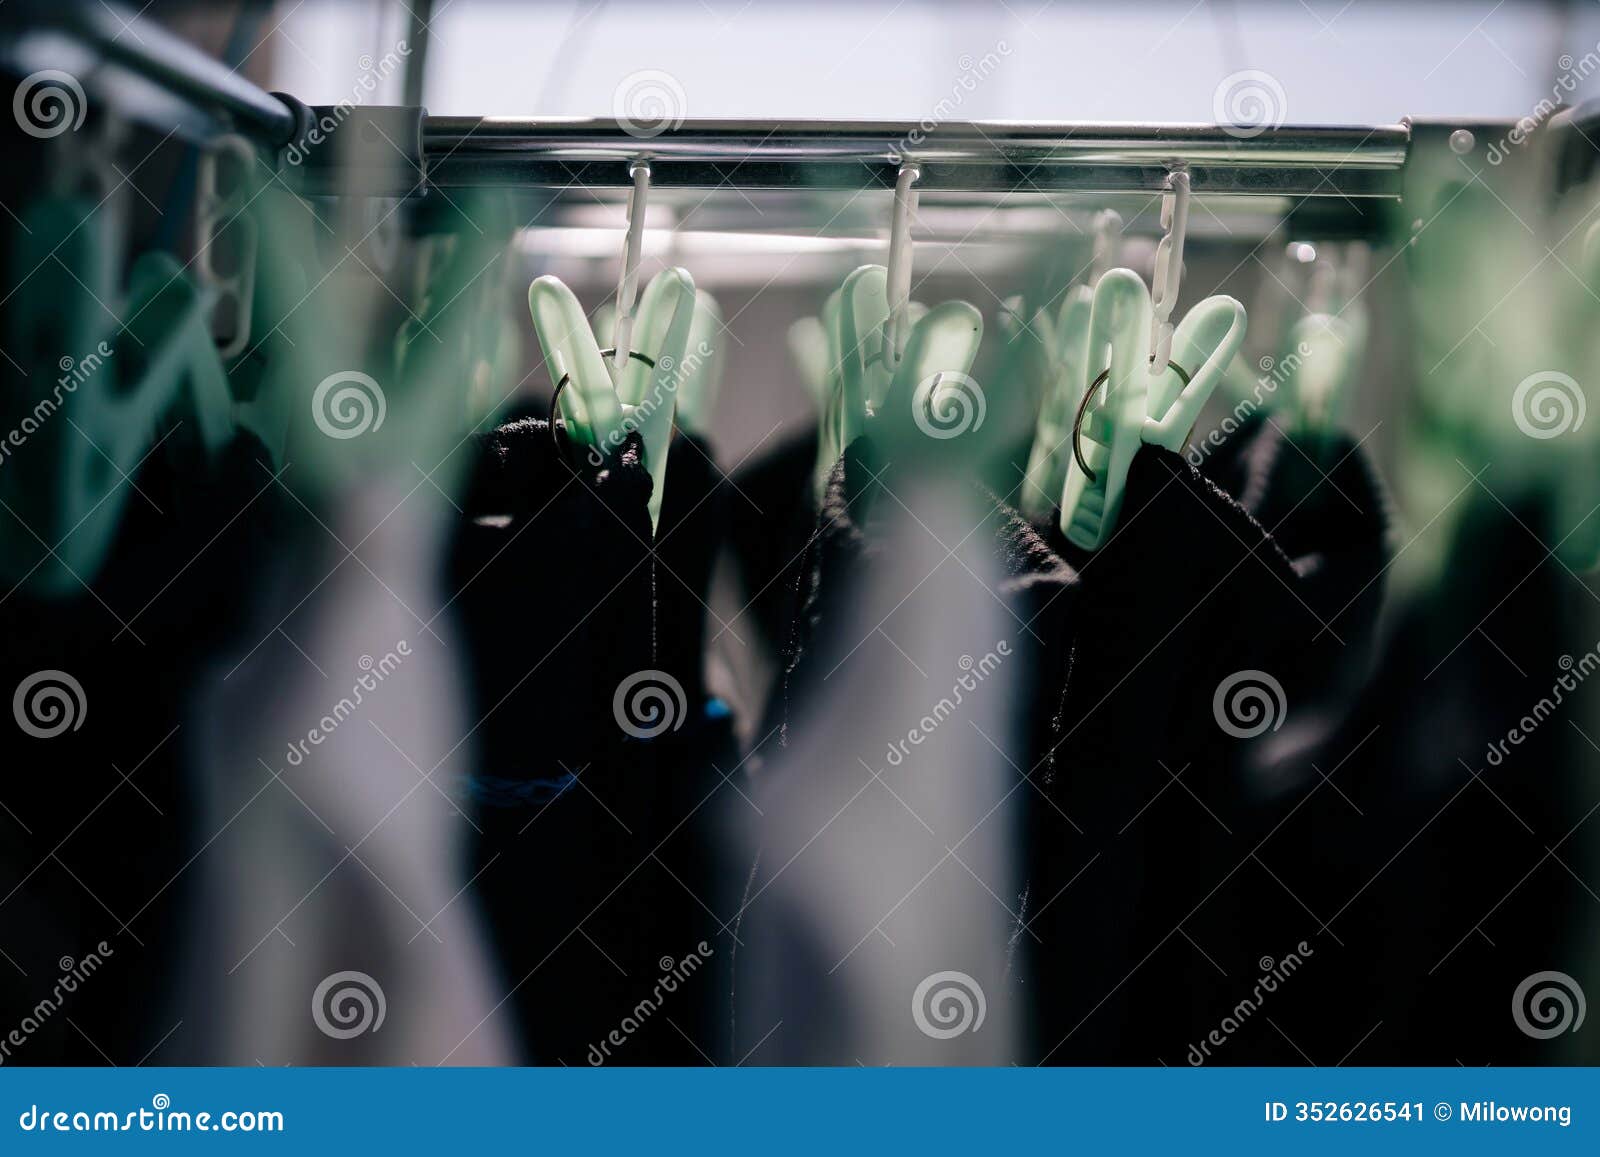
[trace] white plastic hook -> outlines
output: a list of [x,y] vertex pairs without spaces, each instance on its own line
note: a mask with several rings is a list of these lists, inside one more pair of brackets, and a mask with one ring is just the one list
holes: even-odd
[[1162,202],[1161,221],[1164,231],[1156,250],[1152,298],[1153,315],[1151,345],[1153,366],[1164,367],[1169,359],[1174,329],[1171,318],[1179,292],[1187,227],[1191,179],[1186,171],[1176,170],[1169,174]]
[[618,377],[628,361],[638,292],[638,276],[642,253],[642,240],[651,175],[649,164],[641,160],[631,164],[630,174],[634,182],[628,201],[628,224],[625,238],[624,251],[616,298],[616,315],[613,333],[613,352],[610,368],[613,377]]
[[895,187],[887,272],[887,292],[889,312],[883,331],[881,350],[884,366],[891,371],[897,368],[903,356],[907,338],[912,256],[911,247],[911,221],[918,205],[918,192],[915,186],[920,176],[920,166],[907,162],[900,168]]

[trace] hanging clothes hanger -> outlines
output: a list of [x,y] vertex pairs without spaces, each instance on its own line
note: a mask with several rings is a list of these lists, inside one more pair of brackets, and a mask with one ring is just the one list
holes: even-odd
[[[1180,284],[1189,199],[1189,174],[1180,170],[1169,175],[1161,215],[1164,232],[1157,248],[1153,296],[1135,272],[1123,268],[1108,272],[1097,286],[1091,313],[1086,371],[1095,373],[1079,406],[1072,437],[1073,459],[1068,465],[1059,518],[1060,530],[1075,545],[1091,550],[1102,547],[1116,526],[1129,467],[1140,443],[1176,450],[1182,447],[1198,415],[1245,337],[1245,310],[1237,301],[1219,294],[1192,309],[1175,332],[1170,320]],[[1189,358],[1190,371],[1177,357]]]
[[[547,274],[533,280],[527,293],[531,320],[552,379],[557,383],[550,421],[564,420],[568,437],[575,442],[595,449],[603,456],[613,451],[625,436],[621,403],[610,371],[590,323],[575,295],[559,278]],[[620,298],[636,289],[644,192],[648,183],[648,166],[636,165],[630,170],[635,183],[630,193],[615,328],[621,331],[625,314],[631,323],[632,301],[623,302]]]
[[887,437],[898,437],[912,420],[925,432],[938,426],[939,416],[970,395],[969,372],[982,337],[982,315],[967,302],[950,302],[928,310],[910,299],[912,252],[911,224],[917,202],[918,165],[907,161],[897,175],[890,232],[889,266],[865,265],[854,270],[824,306],[822,324],[829,343],[829,366],[834,366],[829,400],[823,414],[816,482],[819,502],[834,463],[852,441],[872,427]]
[[630,431],[637,430],[643,443],[645,463],[654,483],[649,509],[653,530],[659,519],[679,385],[678,373],[689,341],[697,300],[693,279],[686,270],[676,266],[656,275],[641,297],[638,288],[644,222],[651,175],[648,164],[639,160],[629,169],[634,182],[630,191],[623,257],[615,303],[612,346],[602,351],[590,322],[572,291],[554,275],[537,278],[529,288],[529,313],[556,386],[552,417],[562,416],[572,437],[601,461],[620,448]]
[[1151,380],[1143,441],[1175,452],[1183,446],[1197,417],[1246,336],[1246,313],[1241,303],[1225,295],[1213,295],[1194,306],[1175,331],[1171,319],[1181,284],[1190,195],[1189,174],[1176,171],[1169,180],[1170,191],[1163,197],[1162,215],[1163,235],[1158,243],[1153,278]]
[[[569,437],[580,444],[610,448],[622,424],[621,402],[591,322],[572,292],[559,278],[546,274],[532,281],[528,293],[531,319],[552,379],[558,384],[551,420],[564,419]],[[637,284],[628,268],[638,261],[632,225],[638,202],[638,181],[643,170],[634,169],[636,184],[629,201],[629,224],[625,235],[622,282],[623,287]],[[619,311],[613,302],[604,316],[614,331]]]
[[[602,457],[614,451],[626,436],[621,402],[611,370],[616,360],[607,361],[588,318],[573,292],[558,278],[548,274],[535,279],[528,291],[530,316],[556,390],[551,420],[563,419],[570,439],[595,449]],[[634,183],[629,195],[623,257],[614,316],[614,335],[621,339],[622,361],[627,360],[626,339],[631,326],[649,175],[649,166],[637,162],[630,170]]]

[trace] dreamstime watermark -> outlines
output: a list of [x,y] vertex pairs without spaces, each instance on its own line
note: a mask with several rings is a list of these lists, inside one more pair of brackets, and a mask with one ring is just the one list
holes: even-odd
[[61,373],[48,396],[40,399],[0,443],[0,464],[10,457],[13,450],[21,448],[60,408],[66,396],[74,394],[81,385],[92,377],[113,354],[113,349],[102,339],[89,354],[77,359],[64,355],[56,364]]
[[669,730],[675,731],[681,728],[687,716],[687,700],[682,685],[671,675],[661,670],[647,669],[628,676],[618,685],[613,698],[613,713],[618,726],[634,739],[651,740]]
[[651,387],[642,402],[628,408],[618,428],[607,435],[604,445],[590,446],[587,457],[595,468],[603,467],[607,455],[619,448],[630,434],[644,426],[652,415],[663,405],[675,404],[676,395],[682,384],[698,372],[715,351],[708,341],[704,340],[677,362],[668,354],[658,360],[653,370]]
[[13,115],[23,133],[38,139],[49,139],[82,127],[87,111],[87,100],[80,82],[69,73],[54,68],[31,73],[18,84],[13,97]]
[[961,655],[956,665],[965,673],[958,677],[948,696],[942,698],[907,733],[904,739],[891,742],[887,748],[886,761],[890,766],[900,766],[908,756],[910,747],[919,746],[947,719],[951,717],[964,701],[964,692],[972,692],[998,669],[1003,659],[1012,653],[1008,640],[1002,640],[977,660],[966,654]]
[[1514,390],[1511,407],[1513,420],[1520,431],[1527,436],[1539,440],[1549,440],[1581,428],[1586,415],[1586,398],[1584,390],[1573,377],[1561,371],[1545,370],[1533,373],[1522,380]]
[[612,1049],[620,1049],[632,1035],[638,1032],[663,1005],[667,997],[676,992],[698,972],[714,952],[709,943],[703,940],[680,960],[675,961],[671,956],[661,956],[658,966],[662,974],[656,981],[650,994],[641,999],[623,1018],[617,1028],[611,1030],[599,1044],[590,1044],[586,1058],[591,1067],[599,1067],[612,1057]]
[[1243,70],[1228,75],[1219,82],[1213,94],[1213,117],[1227,135],[1242,139],[1254,138],[1269,129],[1276,129],[1284,123],[1287,113],[1287,100],[1284,88],[1275,75],[1259,70]]
[[919,1030],[932,1039],[950,1039],[980,1029],[986,1016],[986,998],[980,983],[969,974],[953,970],[933,973],[919,982],[912,996],[912,1018]]
[[405,658],[412,654],[409,641],[401,639],[394,648],[375,661],[370,655],[361,655],[358,665],[363,672],[353,685],[349,696],[343,697],[319,720],[317,725],[308,730],[304,739],[291,741],[287,747],[286,760],[291,766],[300,766],[309,755],[311,746],[321,746],[343,722],[350,718],[364,702],[364,693],[374,692],[380,684],[397,670]]
[[376,1033],[381,1027],[386,1015],[386,998],[377,979],[361,971],[347,970],[330,974],[317,985],[311,1000],[312,1018],[318,1029],[332,1039],[349,1039],[369,1032]]
[[1303,341],[1281,358],[1263,356],[1258,363],[1263,375],[1258,378],[1250,395],[1238,401],[1231,412],[1197,443],[1189,448],[1186,456],[1191,465],[1199,467],[1213,450],[1221,447],[1289,378],[1298,371],[1313,351],[1309,344]]
[[1267,672],[1255,669],[1246,669],[1228,676],[1219,683],[1213,697],[1213,712],[1217,723],[1224,732],[1236,738],[1246,739],[1258,736],[1269,730],[1277,731],[1283,723],[1287,708],[1285,692],[1277,679]]
[[222,1112],[171,1110],[171,1096],[158,1092],[151,1100],[151,1107],[121,1112],[101,1110],[55,1111],[32,1104],[18,1116],[18,1125],[22,1131],[47,1133],[118,1132],[173,1133],[192,1132],[285,1132],[285,1120],[282,1111],[226,1110]]
[[1504,137],[1490,144],[1485,157],[1491,165],[1498,166],[1509,156],[1512,150],[1526,143],[1540,126],[1563,106],[1562,94],[1573,94],[1581,82],[1600,70],[1600,42],[1595,48],[1576,60],[1569,54],[1562,54],[1556,63],[1562,71],[1552,84],[1549,97],[1538,100],[1529,115],[1519,119]]
[[968,96],[976,91],[999,67],[1002,59],[1010,56],[1012,51],[1007,41],[997,40],[993,49],[976,58],[966,52],[957,59],[959,72],[952,85],[949,95],[942,97],[933,107],[897,145],[894,155],[901,157],[926,142],[927,136],[941,124],[951,119],[963,106]]
[[1501,739],[1489,744],[1486,759],[1491,766],[1500,766],[1509,754],[1508,746],[1520,746],[1562,704],[1566,693],[1574,692],[1589,675],[1600,668],[1600,643],[1595,648],[1585,653],[1576,661],[1569,655],[1562,655],[1557,664],[1565,674],[1558,676],[1550,694],[1537,701]]
[[378,382],[366,373],[355,370],[342,370],[329,375],[319,383],[312,395],[312,414],[317,427],[328,437],[340,440],[348,440],[381,428],[386,414],[386,397]]
[[68,730],[77,731],[83,725],[87,708],[86,696],[80,683],[69,673],[53,668],[33,673],[22,680],[13,694],[13,716],[22,731],[36,739],[54,739]]
[[311,122],[304,133],[285,148],[282,155],[286,165],[297,166],[303,163],[311,149],[324,143],[351,114],[377,91],[380,83],[400,70],[402,63],[411,55],[411,48],[406,39],[400,39],[395,48],[376,61],[369,54],[363,54],[357,61],[360,73],[353,84],[350,96],[339,101]]
[[913,391],[911,400],[913,421],[926,436],[939,440],[948,440],[981,428],[986,416],[986,398],[978,382],[965,373],[940,371],[922,380]]
[[1512,998],[1512,1017],[1517,1027],[1527,1036],[1538,1039],[1550,1039],[1567,1032],[1577,1032],[1585,1019],[1586,1003],[1583,991],[1577,980],[1564,972],[1551,970],[1531,974],[1517,986]]
[[40,1000],[4,1038],[0,1038],[0,1066],[10,1059],[13,1049],[22,1047],[66,1002],[67,997],[76,992],[81,984],[97,971],[114,952],[107,942],[102,940],[80,960],[75,961],[69,956],[64,956],[57,962],[61,974],[49,995]]
[[623,78],[613,92],[613,115],[626,134],[639,138],[652,138],[667,130],[681,127],[686,115],[687,97],[681,82],[671,73],[657,69],[647,69],[634,72]]
[[1262,974],[1253,987],[1252,992],[1233,1007],[1216,1028],[1211,1030],[1199,1044],[1190,1046],[1186,1058],[1191,1067],[1200,1067],[1210,1058],[1214,1049],[1222,1047],[1264,1004],[1265,996],[1272,994],[1297,971],[1315,951],[1303,940],[1279,961],[1265,955],[1257,963]]

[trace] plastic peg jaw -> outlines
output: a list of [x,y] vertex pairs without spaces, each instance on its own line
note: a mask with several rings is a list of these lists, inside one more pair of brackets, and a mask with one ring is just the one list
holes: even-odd
[[567,419],[570,436],[577,442],[598,448],[605,455],[619,447],[625,434],[621,405],[608,367],[598,345],[586,314],[570,289],[558,279],[547,274],[536,279],[529,287],[528,298],[531,320],[553,382],[567,381],[568,388],[561,392],[560,414]]
[[693,279],[685,269],[673,266],[653,278],[640,298],[636,328],[637,343],[617,383],[617,392],[626,412],[624,426],[638,431],[643,442],[645,466],[654,484],[648,508],[654,530],[664,495],[665,474],[685,356],[695,315],[696,291]]
[[1061,502],[1060,529],[1071,543],[1088,550],[1098,549],[1108,540],[1116,524],[1130,464],[1141,442],[1146,415],[1150,377],[1147,351],[1152,316],[1150,295],[1139,275],[1125,268],[1108,271],[1096,287],[1089,328],[1087,364],[1088,388],[1073,432],[1074,454],[1069,464]]
[[1075,415],[1088,383],[1084,373],[1093,296],[1091,287],[1081,284],[1067,290],[1053,328],[1051,375],[1036,419],[1035,434],[1025,474],[1021,503],[1024,513],[1035,520],[1048,516],[1061,496],[1066,477],[1067,463],[1072,454],[1071,441]]
[[887,270],[883,266],[869,265],[858,268],[849,275],[841,288],[838,311],[838,345],[840,353],[841,400],[840,427],[841,451],[864,431],[871,401],[887,394],[891,372],[882,362],[876,336],[881,333],[889,314],[887,291]]
[[1192,308],[1175,331],[1167,361],[1152,364],[1147,418],[1143,438],[1144,442],[1180,452],[1207,401],[1225,376],[1246,335],[1247,317],[1243,305],[1227,295],[1213,295]]

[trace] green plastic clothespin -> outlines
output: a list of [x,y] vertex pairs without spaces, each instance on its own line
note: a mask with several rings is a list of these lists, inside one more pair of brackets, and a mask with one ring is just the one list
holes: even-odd
[[624,410],[624,427],[638,430],[644,445],[645,464],[654,484],[648,507],[653,531],[659,520],[682,366],[696,310],[696,293],[693,281],[685,269],[675,267],[663,271],[650,282],[642,296],[631,334],[634,346],[617,379],[617,392]]
[[1152,378],[1143,441],[1177,452],[1183,447],[1203,407],[1223,377],[1246,336],[1247,318],[1243,305],[1227,295],[1214,295],[1193,306],[1175,331],[1167,364],[1151,367]]
[[[890,443],[926,447],[928,437],[942,441],[981,423],[985,398],[968,376],[984,331],[980,312],[966,302],[950,302],[928,309],[910,299],[911,221],[916,201],[915,183],[921,172],[914,163],[903,164],[896,183],[889,266],[867,265],[855,269],[824,305],[819,329],[828,346],[825,357],[818,356],[818,327],[806,326],[790,330],[804,374],[824,387],[815,488],[820,500],[835,462],[848,444],[869,429]],[[921,434],[919,442],[899,442],[913,425]]]
[[[678,364],[676,391],[676,423],[679,428],[704,436],[708,431],[723,372],[721,334],[723,330],[722,313],[714,298],[704,290],[696,289],[694,295],[693,314],[683,359]],[[601,305],[593,314],[593,327],[597,334],[614,332],[616,315],[615,303],[608,302]],[[819,326],[817,319],[802,319]]]
[[1352,246],[1341,266],[1328,257],[1318,262],[1309,299],[1310,312],[1296,323],[1290,331],[1289,349],[1279,364],[1287,364],[1283,380],[1298,433],[1315,436],[1334,429],[1365,353],[1367,330],[1367,307],[1356,286],[1353,293],[1351,282],[1365,277],[1366,246]]
[[[0,492],[11,512],[3,563],[40,592],[62,593],[92,579],[109,552],[135,473],[167,420],[182,424],[173,436],[211,456],[233,436],[232,398],[205,320],[207,301],[168,254],[147,254],[133,264],[120,328],[103,301],[116,298],[112,265],[117,249],[108,217],[99,207],[74,198],[47,198],[30,207],[16,253],[17,273],[35,278],[11,312],[12,348],[38,351],[9,443],[7,468],[0,472]],[[36,568],[22,559],[38,554],[33,544],[47,553]]]
[[884,266],[869,265],[858,268],[847,277],[841,289],[838,322],[842,406],[839,432],[841,450],[862,433],[872,404],[886,396],[893,374],[893,367],[885,365],[881,340],[884,326],[889,317],[887,291],[887,271]]
[[1069,541],[1085,549],[1098,549],[1109,537],[1119,513],[1128,470],[1139,446],[1147,413],[1150,376],[1148,365],[1149,338],[1152,314],[1150,296],[1139,276],[1129,269],[1108,270],[1095,289],[1088,336],[1088,357],[1085,367],[1088,392],[1074,439],[1074,458],[1069,462],[1061,499],[1060,528]]
[[1020,506],[1028,518],[1037,520],[1048,516],[1063,490],[1071,448],[1072,427],[1088,379],[1084,375],[1088,335],[1094,291],[1103,275],[1116,265],[1121,249],[1123,218],[1115,210],[1105,209],[1095,214],[1092,224],[1092,250],[1086,280],[1067,289],[1052,333],[1052,374],[1037,411],[1034,438],[1020,496]]
[[[1166,231],[1158,244],[1151,294],[1133,271],[1118,268],[1103,275],[1091,308],[1088,370],[1106,377],[1091,379],[1074,440],[1074,459],[1068,466],[1059,524],[1069,540],[1087,550],[1102,547],[1117,523],[1129,466],[1141,442],[1176,451],[1182,447],[1201,409],[1224,375],[1246,334],[1244,307],[1230,297],[1216,295],[1195,306],[1175,330],[1169,321],[1180,286],[1189,197],[1189,174],[1178,170],[1169,176],[1160,219]],[[1141,344],[1134,334],[1141,325],[1147,335]]]
[[536,279],[528,289],[529,312],[551,377],[561,387],[558,408],[574,441],[598,449],[603,455],[619,445],[625,435],[621,403],[587,317],[573,292],[558,279],[548,275]]
[[1071,451],[1072,426],[1088,380],[1085,376],[1089,328],[1094,292],[1088,285],[1077,285],[1067,291],[1056,322],[1053,342],[1055,353],[1046,392],[1041,402],[1020,499],[1023,512],[1032,519],[1047,517],[1061,495]]
[[560,280],[548,274],[535,280],[529,290],[530,315],[550,372],[560,392],[559,412],[567,421],[571,437],[604,455],[614,452],[625,438],[622,405],[615,384],[629,360],[646,207],[651,173],[648,165],[638,161],[629,168],[634,182],[629,198],[623,256],[616,298],[614,337],[610,356],[602,354],[591,325],[575,296]]

